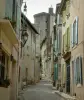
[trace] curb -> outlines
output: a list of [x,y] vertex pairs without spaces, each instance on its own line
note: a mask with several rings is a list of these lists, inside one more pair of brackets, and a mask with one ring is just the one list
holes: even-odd
[[74,97],[72,97],[62,92],[56,91],[55,94],[59,95],[61,97],[65,100],[78,100]]

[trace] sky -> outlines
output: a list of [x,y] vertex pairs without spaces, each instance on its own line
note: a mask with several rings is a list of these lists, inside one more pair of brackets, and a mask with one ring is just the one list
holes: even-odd
[[[27,12],[24,13],[33,24],[34,22],[34,20],[33,15],[41,12],[48,12],[48,8],[51,7],[51,4],[54,9],[54,13],[55,11],[57,2],[58,3],[60,3],[61,0],[29,0],[24,0],[24,3],[26,1],[27,7]],[[23,8],[24,4],[23,2],[22,8],[22,12],[23,12]]]

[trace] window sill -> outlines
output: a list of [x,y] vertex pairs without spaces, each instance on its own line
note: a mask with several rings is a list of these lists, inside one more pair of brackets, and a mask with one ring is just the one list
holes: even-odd
[[82,86],[79,82],[77,85],[77,88],[81,88]]

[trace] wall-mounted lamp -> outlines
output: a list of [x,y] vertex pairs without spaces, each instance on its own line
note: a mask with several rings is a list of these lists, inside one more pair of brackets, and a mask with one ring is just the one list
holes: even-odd
[[27,7],[26,2],[22,2],[25,3],[24,8],[24,12],[27,12]]
[[26,30],[22,30],[21,38],[22,42],[22,46],[23,48],[26,43],[28,39],[28,34]]

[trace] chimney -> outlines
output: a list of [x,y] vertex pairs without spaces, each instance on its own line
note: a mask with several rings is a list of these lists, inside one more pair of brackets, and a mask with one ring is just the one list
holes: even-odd
[[49,14],[52,15],[53,15],[53,10],[52,5],[49,9]]

